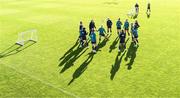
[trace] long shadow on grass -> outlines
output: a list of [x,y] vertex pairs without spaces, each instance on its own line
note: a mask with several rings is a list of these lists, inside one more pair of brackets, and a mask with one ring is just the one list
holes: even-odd
[[90,53],[87,55],[89,55],[87,59],[81,64],[79,68],[77,68],[75,72],[74,71],[72,78],[73,76],[72,80],[67,84],[69,85],[74,82],[74,80],[81,76],[85,71],[90,63],[92,61],[95,54],[94,53]]
[[[74,82],[74,80],[81,76],[87,68],[87,67],[93,59],[93,58],[95,54],[94,53],[90,53],[87,55],[89,55],[87,59],[81,64],[79,68],[77,68],[75,72],[74,72],[72,77],[74,78],[67,84],[69,85]],[[97,51],[102,51],[100,49],[104,47],[108,41],[109,40],[105,39],[103,41],[98,44],[98,48]],[[108,39],[110,37],[109,35]]]
[[73,66],[76,60],[86,52],[87,48],[86,49],[84,48],[79,48],[78,39],[75,44],[63,55],[64,56],[59,59],[60,63],[59,66],[63,66],[62,70],[59,72],[62,73],[66,71],[66,70]]
[[[136,53],[139,47],[139,46],[136,47],[134,47],[134,43],[131,43],[128,49],[128,51],[125,58],[125,61],[128,61],[129,60],[129,63],[127,64],[128,67],[127,68],[128,70],[131,70],[132,69],[132,66],[134,62],[136,57]],[[129,59],[130,59],[130,60]]]
[[111,53],[115,48],[116,50],[116,45],[118,44],[119,38],[117,36],[116,38],[110,46],[109,49],[109,53]]
[[78,39],[77,39],[74,45],[62,56],[59,60],[59,61],[67,57],[67,55],[71,53],[76,46],[78,46]]
[[13,55],[14,55],[26,49],[36,43],[32,41],[29,41],[25,43],[24,46],[19,46],[21,45],[14,44],[11,46],[7,48],[7,49],[0,53],[0,59],[3,58]]
[[76,60],[86,52],[87,48],[84,50],[84,48],[77,48],[76,50],[70,53],[70,57],[72,58],[67,59],[66,64],[65,62],[64,66],[60,72],[61,73],[65,72],[66,70],[73,66]]
[[[112,65],[112,68],[110,73],[111,73],[110,79],[113,80],[115,76],[115,75],[118,71],[120,68],[120,64],[121,66],[122,59],[124,56],[126,52],[125,50],[124,53],[121,55],[122,52],[119,52],[116,57],[114,65]],[[119,57],[120,57],[120,58],[119,59]]]
[[97,51],[102,51],[99,49],[101,49],[107,44],[108,40],[106,39],[103,40],[103,41],[98,44],[98,48]]

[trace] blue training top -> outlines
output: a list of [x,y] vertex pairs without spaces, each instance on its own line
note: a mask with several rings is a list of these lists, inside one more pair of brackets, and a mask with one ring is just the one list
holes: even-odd
[[104,34],[106,32],[104,28],[102,27],[101,27],[98,29],[99,33],[100,34]]
[[129,22],[126,21],[124,24],[124,28],[127,29],[129,28]]
[[91,32],[90,37],[91,38],[91,42],[96,42],[96,34],[93,32]]
[[80,33],[80,37],[84,36],[83,35],[83,31],[81,29]]
[[81,31],[81,32],[80,36],[83,37],[85,37],[87,34],[86,30],[85,30]]
[[138,36],[138,31],[139,30],[135,29],[134,28],[133,33],[134,36]]
[[116,24],[117,27],[121,27],[122,23],[122,22],[118,20]]

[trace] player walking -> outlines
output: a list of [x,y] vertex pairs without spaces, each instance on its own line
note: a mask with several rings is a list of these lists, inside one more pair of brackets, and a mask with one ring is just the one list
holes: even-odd
[[120,43],[119,44],[119,48],[118,52],[121,52],[121,47],[125,49],[126,47],[125,41],[126,39],[126,34],[123,29],[120,34],[119,32]]
[[108,39],[105,33],[107,32],[105,30],[102,24],[101,26],[98,30],[99,34],[99,44],[101,41],[101,37],[105,37],[105,39]]
[[130,36],[129,29],[129,23],[127,18],[124,24],[124,28],[126,34],[127,32],[129,37]]
[[117,31],[118,36],[121,31],[121,26],[123,25],[121,21],[120,22],[120,17],[116,23]]
[[96,30],[92,29],[90,35],[92,46],[92,52],[95,53],[96,53],[97,47],[96,40],[96,36],[95,31]]
[[107,32],[110,36],[112,33],[112,24],[113,24],[111,20],[110,19],[109,17],[107,20],[107,24],[106,22],[107,26]]

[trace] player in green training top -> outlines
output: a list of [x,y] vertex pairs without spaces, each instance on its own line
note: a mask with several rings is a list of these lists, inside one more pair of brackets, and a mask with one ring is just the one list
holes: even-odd
[[124,28],[126,34],[127,32],[129,37],[130,36],[129,29],[129,23],[127,18],[124,24]]
[[117,31],[118,36],[121,31],[121,26],[123,25],[121,21],[120,22],[120,17],[116,23]]

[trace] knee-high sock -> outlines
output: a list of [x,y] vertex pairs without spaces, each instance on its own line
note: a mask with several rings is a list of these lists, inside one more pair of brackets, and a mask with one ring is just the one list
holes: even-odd
[[138,39],[136,39],[137,43],[139,43]]

